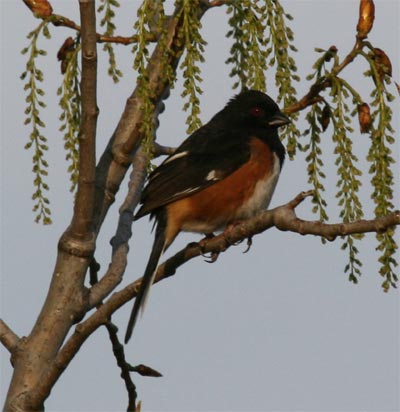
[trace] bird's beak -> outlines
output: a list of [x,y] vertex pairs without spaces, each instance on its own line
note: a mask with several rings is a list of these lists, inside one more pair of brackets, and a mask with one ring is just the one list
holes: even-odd
[[292,122],[291,121],[286,115],[285,115],[281,112],[277,112],[277,113],[273,115],[271,119],[268,121],[268,125],[271,126],[279,127],[285,125]]

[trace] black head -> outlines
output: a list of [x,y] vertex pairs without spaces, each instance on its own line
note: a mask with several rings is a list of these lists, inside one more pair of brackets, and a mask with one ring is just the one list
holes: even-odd
[[256,90],[246,90],[232,98],[225,107],[225,108],[216,115],[215,119],[221,120],[237,127],[240,126],[244,127],[270,129],[275,129],[290,122],[290,121],[280,110],[274,100],[264,93]]

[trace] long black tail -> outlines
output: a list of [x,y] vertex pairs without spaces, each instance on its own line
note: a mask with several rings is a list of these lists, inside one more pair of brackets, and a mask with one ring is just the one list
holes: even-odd
[[125,345],[130,339],[140,311],[141,309],[143,310],[146,303],[150,288],[154,281],[155,274],[160,258],[164,251],[165,245],[165,234],[166,224],[164,216],[157,216],[157,226],[152,250],[141,282],[139,291],[136,297],[132,311],[129,320],[125,337]]

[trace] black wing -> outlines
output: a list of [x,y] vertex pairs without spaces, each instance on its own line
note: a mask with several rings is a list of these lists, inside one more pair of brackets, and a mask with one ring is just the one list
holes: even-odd
[[209,130],[206,124],[184,141],[174,154],[170,156],[150,174],[148,182],[143,191],[141,200],[142,206],[134,218],[137,219],[167,204],[193,194],[223,179],[234,172],[248,160],[250,156],[249,140],[242,135],[238,136],[236,131],[221,131]]

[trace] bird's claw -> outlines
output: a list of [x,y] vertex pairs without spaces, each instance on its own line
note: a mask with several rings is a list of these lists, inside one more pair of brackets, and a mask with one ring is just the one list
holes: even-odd
[[201,240],[198,244],[198,247],[199,245],[201,251],[201,255],[205,258],[205,262],[209,263],[213,263],[218,259],[219,253],[220,252],[205,252],[204,250],[206,245],[206,241],[216,236],[212,233],[207,233],[206,235],[205,233],[205,238]]
[[[205,258],[205,262],[209,263],[213,263],[218,259],[220,252],[206,252],[204,251],[205,245],[206,247],[205,242],[209,239],[210,239],[216,236],[212,233],[210,234],[206,234],[204,239],[203,239],[198,243],[198,247],[199,245],[201,251],[201,255]],[[240,240],[236,242],[230,242],[226,237],[225,239],[227,246],[227,247],[234,246],[241,244],[244,240]],[[242,253],[247,253],[250,249],[252,245],[252,237],[248,237],[247,240],[247,246],[244,252]]]
[[242,243],[243,241],[244,240],[239,240],[235,242],[233,242],[229,241],[225,236],[225,241],[227,245],[227,246],[231,247],[232,246],[236,246]]
[[243,254],[247,253],[250,249],[252,245],[253,241],[252,243],[252,237],[248,237],[247,240],[247,247],[245,251],[244,250]]
[[210,255],[208,256],[205,255],[207,254],[203,254],[201,255],[205,257],[205,262],[209,263],[213,263],[218,259],[220,252],[210,252]]

